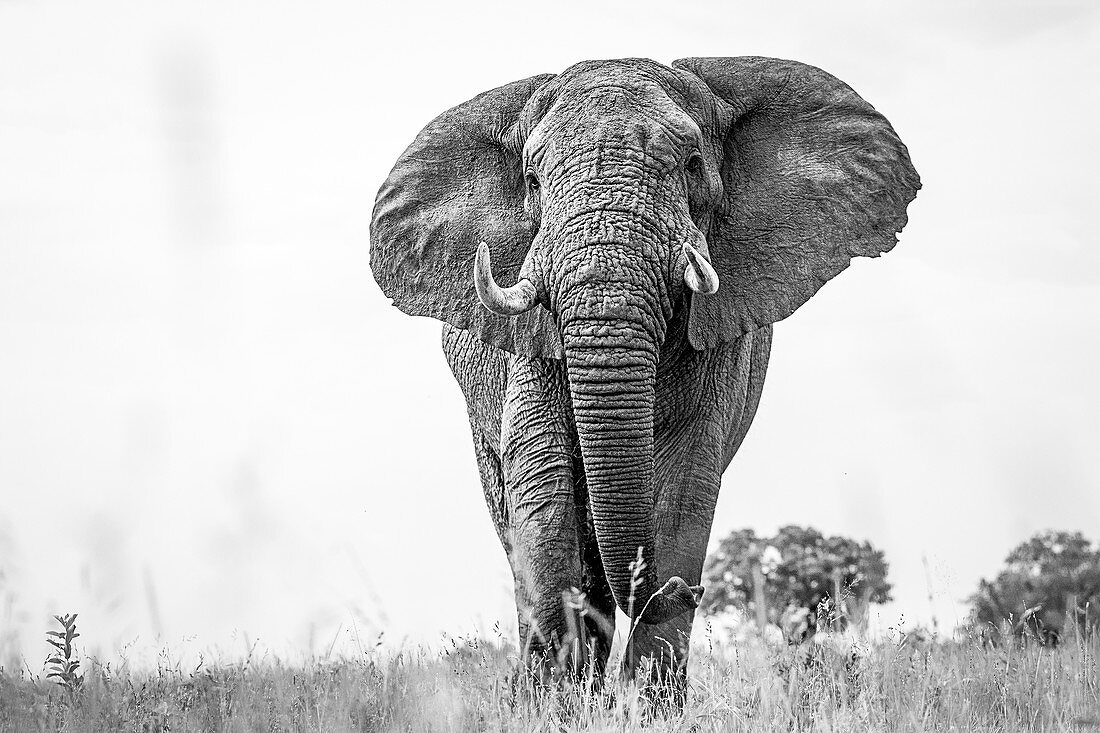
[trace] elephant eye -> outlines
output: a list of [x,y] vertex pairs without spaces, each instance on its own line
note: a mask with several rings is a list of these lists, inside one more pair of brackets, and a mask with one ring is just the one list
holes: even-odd
[[529,172],[525,174],[526,184],[531,191],[538,191],[540,187],[539,181],[533,173]]
[[685,165],[685,169],[687,173],[693,176],[701,175],[703,170],[703,164],[702,157],[698,152],[694,152],[688,159]]
[[684,164],[685,180],[687,191],[687,200],[689,212],[692,218],[697,224],[702,225],[707,197],[707,186],[705,180],[704,162],[701,155],[698,151],[694,151]]

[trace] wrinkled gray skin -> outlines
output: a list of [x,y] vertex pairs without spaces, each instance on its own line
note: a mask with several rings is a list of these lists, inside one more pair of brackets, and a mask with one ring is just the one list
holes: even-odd
[[[397,163],[378,195],[371,230],[371,263],[376,280],[401,310],[444,320],[443,349],[466,398],[486,501],[514,572],[522,646],[553,656],[570,637],[561,594],[574,586],[583,590],[593,611],[586,622],[601,670],[611,645],[610,627],[593,619],[614,619],[614,607],[638,616],[628,671],[644,656],[656,657],[682,681],[699,580],[722,474],[741,444],[759,403],[775,322],[787,316],[857,256],[875,256],[892,248],[920,183],[904,147],[886,120],[842,82],[814,67],[773,59],[744,57],[681,60],[670,67],[639,59],[580,63],[557,76],[538,76],[500,87],[446,112],[426,127]],[[632,593],[631,564],[640,548],[645,562]],[[476,255],[479,241],[488,244],[492,268]],[[702,262],[692,265],[684,244],[692,245]]]

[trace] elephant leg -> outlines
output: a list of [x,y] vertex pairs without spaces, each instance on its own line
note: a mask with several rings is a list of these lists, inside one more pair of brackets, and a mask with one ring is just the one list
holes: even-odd
[[[657,557],[659,578],[679,575],[690,585],[699,585],[722,475],[736,453],[753,420],[760,399],[771,346],[770,326],[710,352],[690,354],[688,359],[669,368],[669,391],[658,392],[658,401],[664,405],[655,434],[656,450],[656,489]],[[631,636],[624,664],[632,674],[646,658],[652,659],[651,675],[673,683],[670,688],[679,700],[685,691],[689,644],[694,617],[694,609],[657,625],[639,624]],[[697,401],[687,406],[676,395],[694,395]]]
[[569,668],[579,669],[583,664],[584,649],[574,649],[563,599],[581,586],[582,576],[575,496],[573,455],[575,450],[563,367],[560,362],[515,358],[509,371],[501,430],[501,451],[505,498],[509,518],[508,541],[514,578],[522,650],[546,666],[557,665],[559,652]]
[[[711,480],[695,480],[666,484],[657,504],[657,556],[660,577],[680,576],[690,585],[698,585],[705,559],[720,477],[717,473]],[[695,613],[692,609],[658,624],[637,623],[630,634],[624,659],[625,672],[631,675],[643,670],[652,681],[660,682],[677,703],[682,703],[686,687],[686,673],[689,651],[689,643]],[[673,507],[678,504],[682,507],[679,512]]]

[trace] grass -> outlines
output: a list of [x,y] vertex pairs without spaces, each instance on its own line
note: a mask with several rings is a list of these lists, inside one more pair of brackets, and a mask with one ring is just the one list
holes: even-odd
[[86,659],[81,681],[63,685],[29,670],[0,672],[0,731],[265,731],[776,731],[1100,731],[1100,637],[1075,638],[1057,647],[1015,642],[996,648],[969,640],[938,643],[882,640],[864,645],[841,636],[825,635],[822,642],[776,647],[751,638],[733,646],[709,641],[693,651],[688,701],[681,713],[650,703],[653,693],[612,677],[601,691],[582,685],[536,689],[516,671],[515,647],[478,638],[452,639],[439,651],[413,647],[397,653],[367,652],[359,657],[294,665],[268,660],[181,669],[162,658],[157,669],[139,673]]

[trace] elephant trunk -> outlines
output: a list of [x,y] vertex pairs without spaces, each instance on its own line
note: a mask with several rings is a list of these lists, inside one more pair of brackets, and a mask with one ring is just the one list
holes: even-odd
[[[654,477],[654,400],[658,351],[655,339],[644,325],[648,320],[640,315],[630,320],[603,314],[563,319],[563,338],[572,402],[587,483],[596,538],[606,576],[619,609],[648,623],[658,623],[696,607],[701,589],[688,587],[680,578],[673,578],[659,588],[654,552],[656,543]],[[644,566],[632,568],[640,553]],[[586,302],[601,302],[589,292]]]

